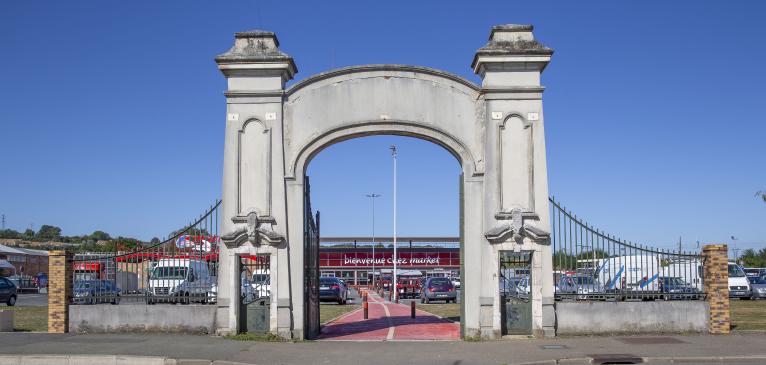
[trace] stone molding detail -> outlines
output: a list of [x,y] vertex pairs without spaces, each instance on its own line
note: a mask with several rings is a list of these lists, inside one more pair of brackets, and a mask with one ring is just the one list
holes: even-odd
[[730,306],[728,280],[728,246],[724,244],[718,245],[706,245],[703,247],[704,267],[704,287],[709,305],[709,318],[708,329],[710,334],[730,334]]
[[228,248],[234,248],[248,242],[254,245],[259,245],[263,244],[272,245],[277,245],[281,243],[285,240],[284,236],[274,231],[272,226],[277,223],[274,217],[267,215],[259,215],[255,210],[251,210],[245,215],[240,215],[236,216],[231,219],[235,226],[234,230],[221,236],[221,239]]
[[523,237],[527,237],[540,244],[550,244],[550,233],[526,222],[527,219],[539,220],[539,216],[535,213],[530,211],[524,211],[519,208],[514,208],[510,210],[503,210],[497,213],[494,217],[500,222],[496,226],[485,232],[485,237],[492,243],[499,243],[507,239],[512,234],[513,240],[520,241]]

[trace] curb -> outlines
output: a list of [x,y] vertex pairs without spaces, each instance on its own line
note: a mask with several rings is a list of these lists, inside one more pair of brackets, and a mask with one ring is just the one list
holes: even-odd
[[256,365],[253,363],[246,363],[216,360],[194,359],[176,359],[164,357],[140,356],[106,355],[41,355],[0,355],[0,365]]
[[[756,356],[703,356],[681,357],[640,357],[643,363],[673,363],[684,364],[695,363],[718,364],[726,364],[732,362],[762,362],[766,363],[766,356],[762,355]],[[595,364],[592,357],[586,357],[584,358],[564,358],[553,360],[544,360],[518,363],[513,365],[564,365],[587,364]]]

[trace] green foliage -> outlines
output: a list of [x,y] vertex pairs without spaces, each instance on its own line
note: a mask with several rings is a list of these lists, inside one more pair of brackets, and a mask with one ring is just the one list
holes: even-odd
[[595,251],[584,251],[574,255],[560,250],[555,252],[553,255],[553,260],[554,270],[560,270],[573,271],[577,269],[577,260],[591,260],[595,258],[597,260],[603,259],[609,257],[606,251],[597,248]]
[[35,238],[46,240],[57,240],[61,238],[61,228],[55,226],[47,225],[42,225],[37,233],[36,232]]
[[756,197],[761,198],[766,204],[766,192],[764,191],[757,191],[755,195]]
[[10,229],[6,229],[4,230],[0,230],[0,238],[13,239],[17,239],[22,237],[22,234],[17,231]]
[[740,258],[740,260],[745,267],[766,267],[766,247],[756,251],[752,249],[745,249]]
[[31,239],[34,237],[35,233],[32,229],[26,229],[24,233],[22,238]]
[[160,243],[160,239],[156,237],[153,237],[150,242],[152,244],[158,244]]
[[90,239],[94,241],[103,241],[110,240],[111,238],[109,234],[105,232],[101,231],[95,231],[90,235]]
[[233,340],[244,341],[274,342],[289,342],[290,340],[276,334],[269,332],[264,334],[250,333],[242,333],[234,335],[227,335],[225,338]]

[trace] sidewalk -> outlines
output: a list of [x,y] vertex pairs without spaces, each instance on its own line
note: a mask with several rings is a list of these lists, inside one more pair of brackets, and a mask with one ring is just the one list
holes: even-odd
[[415,340],[423,341],[450,340],[454,341],[459,339],[460,325],[417,309],[415,319],[410,318],[411,308],[406,305],[389,302],[380,297],[377,293],[370,291],[368,299],[369,307],[367,321],[363,315],[363,309],[359,309],[342,316],[323,326],[320,340],[365,341]]
[[642,358],[687,358],[698,357],[709,360],[725,357],[759,357],[750,363],[766,363],[766,334],[718,336],[672,336],[592,337],[510,340],[483,342],[454,342],[450,341],[416,342],[381,341],[367,342],[339,342],[325,341],[290,343],[243,342],[203,336],[127,334],[123,335],[87,335],[28,333],[1,333],[0,338],[0,355],[25,354],[104,354],[165,357],[175,359],[194,359],[223,360],[255,364],[331,364],[335,365],[419,364],[516,364],[547,360],[578,359],[571,363],[585,363],[585,358],[608,354],[627,354]]

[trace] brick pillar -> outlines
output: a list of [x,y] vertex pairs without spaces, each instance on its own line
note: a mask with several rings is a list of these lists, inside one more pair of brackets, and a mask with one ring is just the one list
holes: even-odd
[[72,296],[73,276],[73,254],[64,250],[49,251],[48,314],[48,333],[64,333],[68,332],[69,309],[69,301]]
[[706,245],[703,247],[704,265],[704,286],[710,310],[709,317],[709,334],[726,334],[730,333],[730,310],[728,280],[728,247],[724,244],[717,245]]

